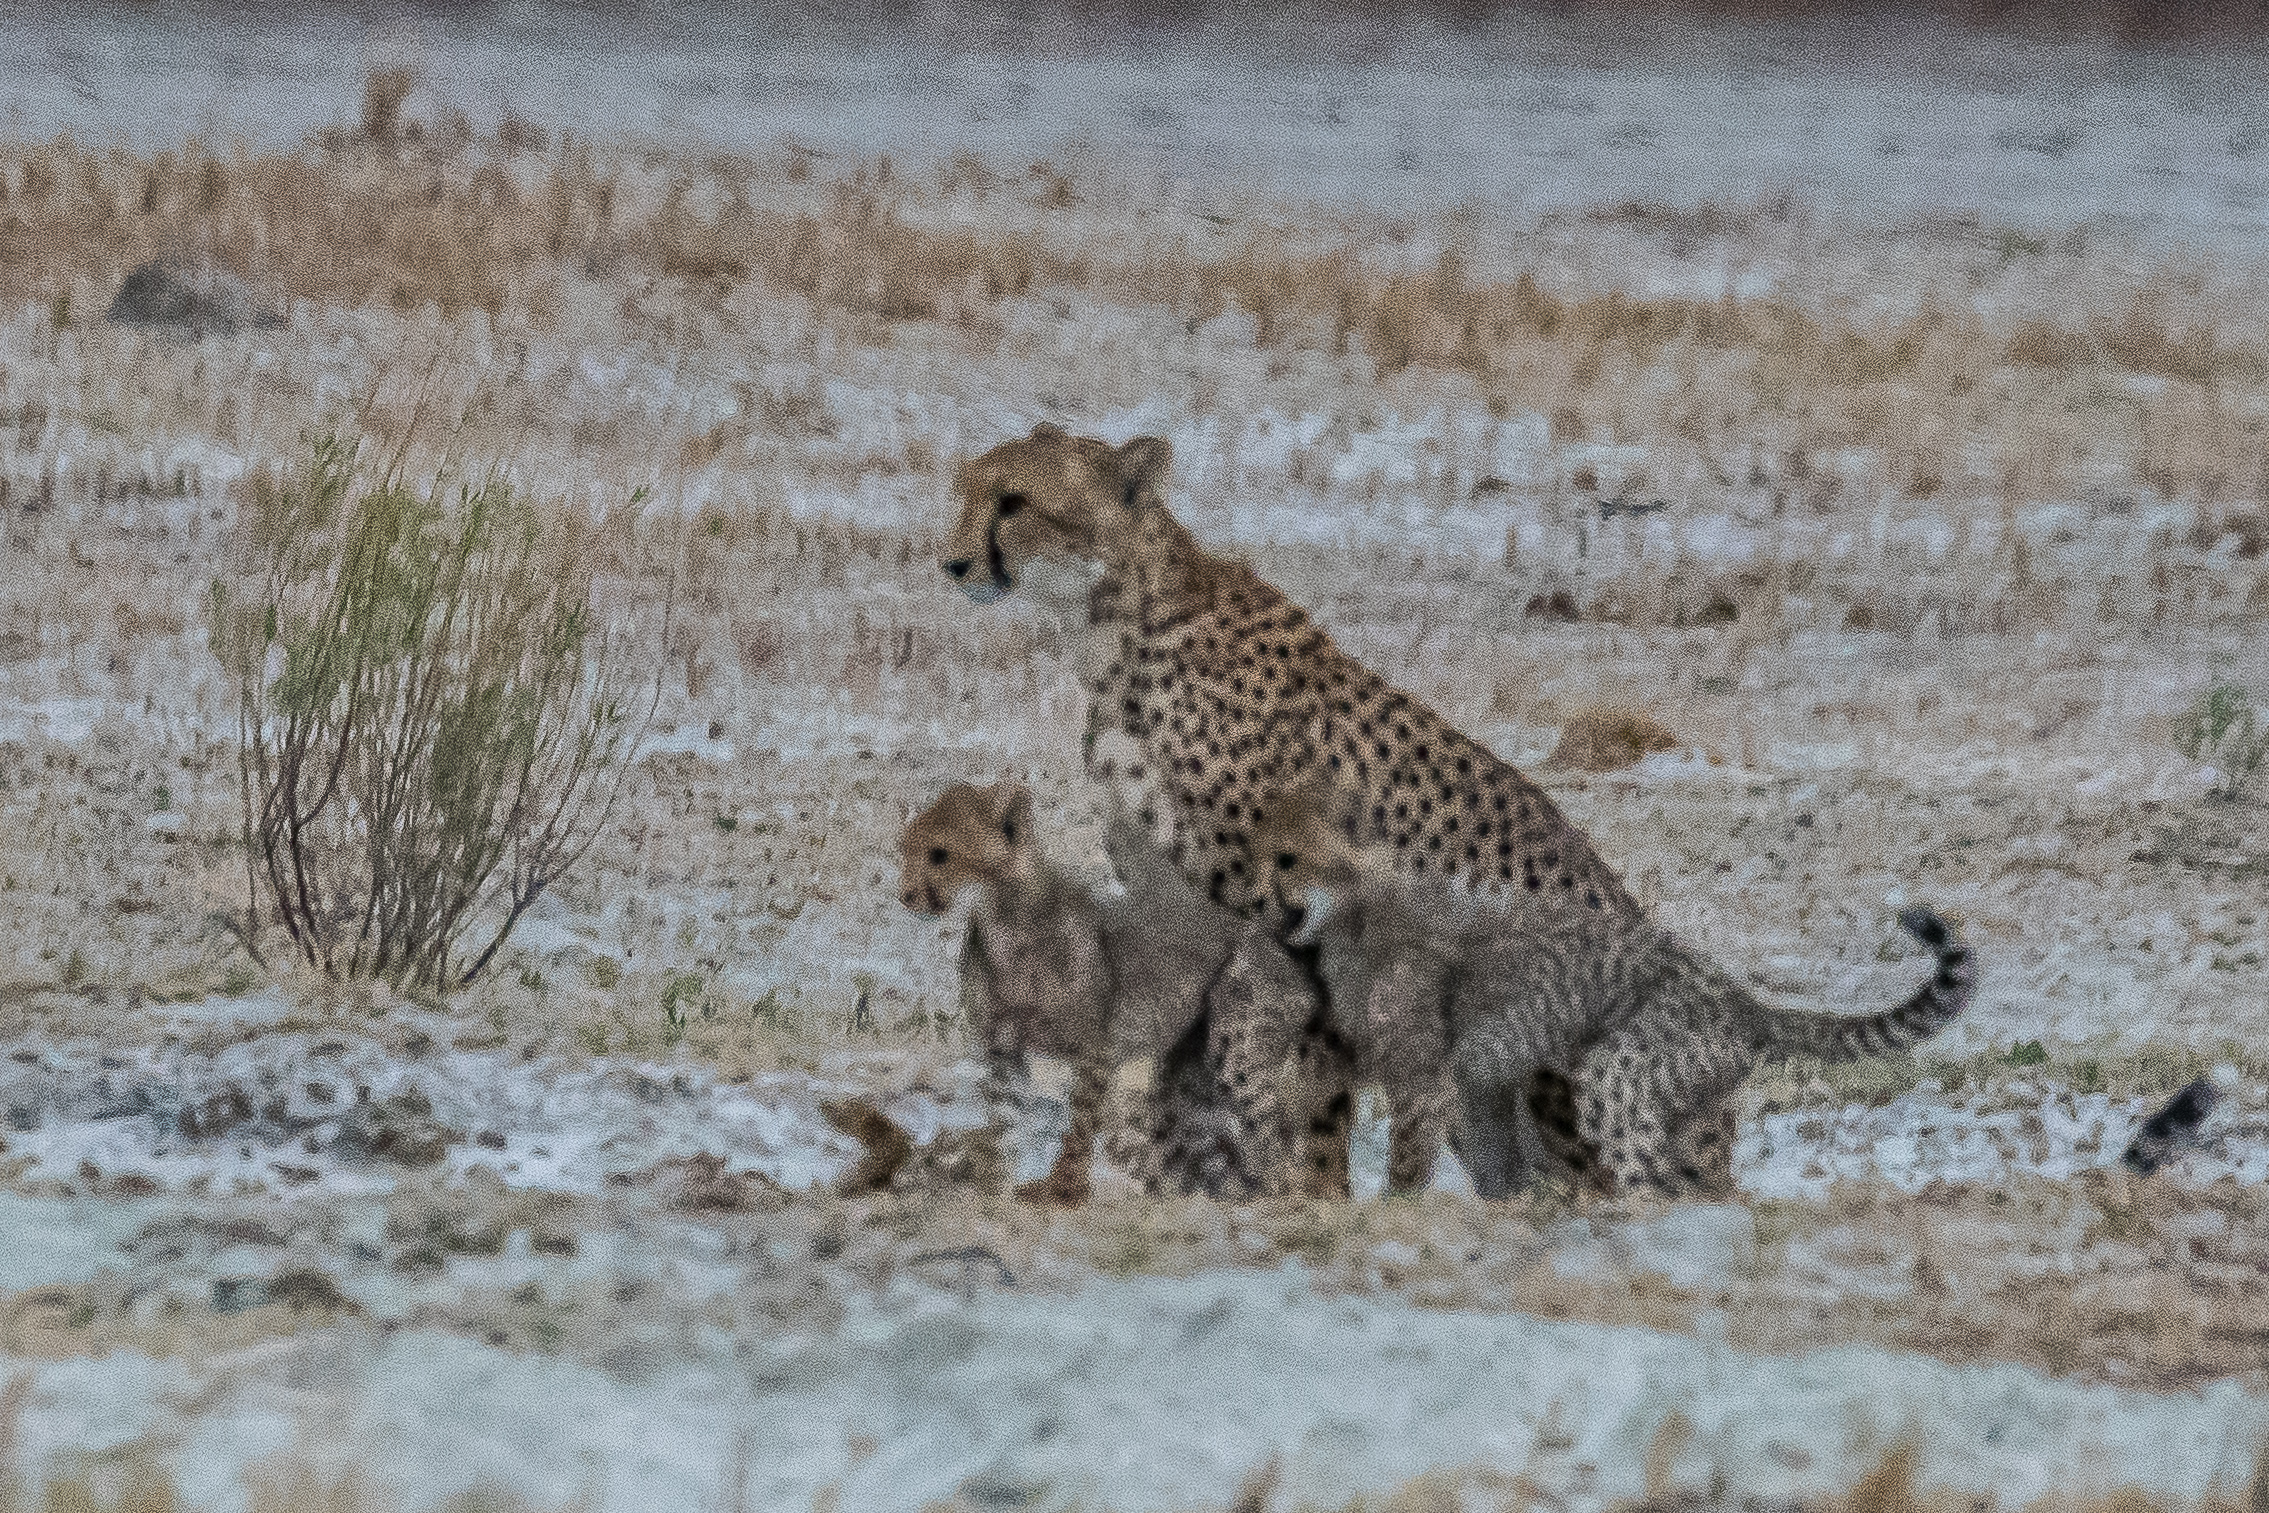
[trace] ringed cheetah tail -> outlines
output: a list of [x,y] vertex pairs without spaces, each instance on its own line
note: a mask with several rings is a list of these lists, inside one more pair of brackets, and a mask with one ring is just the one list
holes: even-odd
[[1902,911],[1899,924],[1931,951],[1937,962],[1933,977],[1902,1002],[1887,1010],[1863,1015],[1841,1015],[1782,1010],[1772,1039],[1788,1051],[1807,1053],[1825,1060],[1839,1061],[1903,1051],[1937,1032],[1966,1009],[1974,992],[1976,972],[1973,954],[1948,923],[1932,910],[1918,906]]

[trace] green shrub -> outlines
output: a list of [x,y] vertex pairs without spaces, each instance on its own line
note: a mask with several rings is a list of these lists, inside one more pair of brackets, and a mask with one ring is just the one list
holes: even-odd
[[2248,690],[2219,678],[2197,697],[2176,727],[2177,746],[2192,759],[2210,763],[2218,772],[2213,792],[2220,798],[2236,799],[2251,782],[2269,757],[2269,724],[2265,724]]
[[410,487],[395,469],[373,486],[358,486],[356,446],[323,439],[296,480],[257,482],[243,523],[239,572],[212,590],[214,646],[237,683],[243,808],[253,901],[248,937],[257,940],[263,907],[309,962],[334,977],[379,976],[407,989],[440,990],[470,981],[492,961],[518,919],[585,852],[612,804],[643,726],[625,712],[624,695],[645,686],[626,674],[617,634],[594,621],[589,560],[559,542],[524,498],[493,473],[474,485]]

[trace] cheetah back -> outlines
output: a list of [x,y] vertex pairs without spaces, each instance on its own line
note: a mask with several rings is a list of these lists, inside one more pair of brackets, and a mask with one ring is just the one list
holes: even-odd
[[1211,592],[1194,605],[1185,597],[1152,614],[1137,585],[1106,579],[1091,600],[1091,623],[1116,632],[1114,649],[1090,676],[1090,750],[1102,729],[1119,728],[1142,746],[1177,823],[1168,854],[1188,878],[1227,908],[1277,922],[1278,910],[1250,853],[1250,827],[1275,796],[1326,774],[1356,840],[1391,843],[1399,871],[1463,881],[1478,891],[1621,916],[1638,913],[1619,878],[1543,790],[1431,709],[1348,656],[1299,608],[1241,563],[1214,562]]

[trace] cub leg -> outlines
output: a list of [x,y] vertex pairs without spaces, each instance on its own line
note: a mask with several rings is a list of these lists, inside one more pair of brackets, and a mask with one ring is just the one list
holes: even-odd
[[1566,1073],[1556,1066],[1542,1066],[1534,1074],[1523,1098],[1529,1115],[1522,1128],[1537,1141],[1536,1168],[1539,1173],[1557,1175],[1579,1186],[1602,1186],[1607,1179],[1596,1150],[1585,1142],[1581,1130],[1576,1087]]
[[1527,1128],[1532,1122],[1525,1107],[1525,1089],[1492,1076],[1482,1077],[1461,1066],[1454,1075],[1461,1115],[1455,1130],[1455,1147],[1474,1184],[1478,1197],[1500,1201],[1525,1188],[1534,1177],[1533,1135]]
[[[1643,1013],[1598,1043],[1582,1060],[1579,1127],[1586,1142],[1596,1149],[1620,1191],[1673,1195],[1707,1189],[1712,1175],[1681,1155],[1679,1135],[1699,1113],[1722,1123],[1730,1096],[1747,1064],[1738,1047]],[[1724,1158],[1730,1183],[1730,1149]]]
[[1680,1189],[1671,1150],[1670,1133],[1655,1091],[1652,1056],[1658,1049],[1628,1026],[1605,1037],[1584,1056],[1580,1072],[1579,1128],[1586,1143],[1595,1149],[1618,1190],[1627,1195],[1643,1193],[1670,1196]]
[[1391,1123],[1386,1191],[1405,1194],[1429,1185],[1442,1141],[1453,1121],[1455,1094],[1448,1071],[1448,986],[1442,973],[1412,959],[1394,960],[1372,980],[1355,1026],[1367,1067],[1383,1085]]
[[[1564,1092],[1566,1080],[1544,1070],[1547,1049],[1520,1015],[1499,1012],[1472,1024],[1458,1041],[1451,1059],[1462,1113],[1460,1156],[1474,1180],[1477,1194],[1487,1199],[1504,1199],[1527,1187],[1546,1171],[1565,1164],[1540,1132],[1531,1089],[1551,1074]],[[1574,1112],[1571,1105],[1563,1117],[1573,1143]]]
[[1738,1136],[1738,1110],[1732,1098],[1721,1098],[1690,1116],[1675,1132],[1675,1153],[1680,1174],[1699,1195],[1722,1199],[1734,1196],[1735,1188],[1731,1159]]
[[984,1073],[977,1088],[990,1122],[998,1128],[1022,1109],[1024,1088],[1029,1080],[1022,1026],[1013,1015],[1003,1013],[994,992],[984,932],[974,917],[966,927],[957,966],[963,1022],[983,1047]]
[[1423,1190],[1430,1185],[1441,1147],[1456,1121],[1457,1095],[1445,1070],[1430,1078],[1399,1078],[1388,1081],[1385,1090],[1391,1123],[1385,1190],[1393,1195]]
[[1075,1206],[1086,1201],[1091,1192],[1091,1167],[1096,1137],[1107,1097],[1112,1069],[1107,1058],[1090,1056],[1075,1063],[1069,1122],[1056,1161],[1047,1176],[1019,1187],[1016,1195],[1023,1201]]

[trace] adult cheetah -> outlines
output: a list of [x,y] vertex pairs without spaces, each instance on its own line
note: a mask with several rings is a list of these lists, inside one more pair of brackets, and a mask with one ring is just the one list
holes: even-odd
[[1085,611],[1079,653],[1090,702],[1085,745],[1116,727],[1139,744],[1174,818],[1171,860],[1223,907],[1282,926],[1282,915],[1250,852],[1250,827],[1274,797],[1325,775],[1359,842],[1390,843],[1398,872],[1449,877],[1490,892],[1552,892],[1591,912],[1634,916],[1639,911],[1618,877],[1540,788],[1432,710],[1341,651],[1318,625],[1245,563],[1208,553],[1162,502],[1171,449],[1161,437],[1139,437],[1118,448],[1044,424],[961,465],[954,483],[960,508],[941,565],[974,601],[988,604],[1015,592]]
[[[1084,617],[1079,666],[1090,700],[1084,747],[1092,755],[1103,732],[1121,730],[1140,746],[1173,824],[1167,852],[1175,866],[1220,905],[1285,932],[1291,925],[1251,847],[1252,827],[1282,795],[1307,788],[1325,794],[1329,821],[1352,843],[1379,848],[1395,875],[1446,880],[1498,901],[1524,901],[1540,917],[1592,920],[1609,931],[1645,918],[1617,875],[1542,789],[1430,708],[1341,651],[1307,614],[1245,563],[1208,553],[1163,504],[1172,450],[1162,437],[1138,437],[1118,447],[1044,424],[961,465],[953,483],[959,509],[940,564],[974,601],[989,604],[1018,591]],[[1607,1155],[1619,1182],[1634,1188],[1676,1186],[1667,1136],[1643,1127]],[[1648,1064],[1644,1042],[1626,1032],[1605,1064],[1619,1079],[1674,1080],[1689,1107],[1727,1066],[1676,1075]]]

